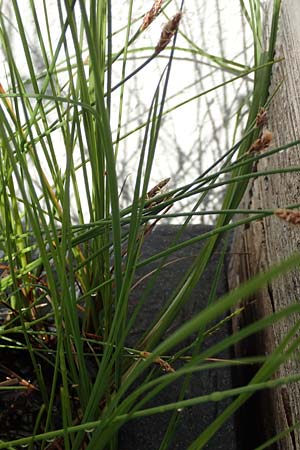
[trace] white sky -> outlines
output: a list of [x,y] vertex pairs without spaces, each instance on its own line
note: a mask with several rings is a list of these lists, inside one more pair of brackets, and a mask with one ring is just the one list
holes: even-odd
[[[150,188],[166,177],[171,177],[170,187],[177,187],[194,179],[232,145],[235,116],[241,103],[251,88],[251,76],[247,80],[235,82],[186,104],[165,117],[161,131],[155,158]],[[189,0],[185,6],[180,29],[194,44],[205,52],[233,60],[242,64],[251,65],[252,56],[251,45],[251,34],[248,24],[241,18],[240,0]],[[177,43],[180,50],[176,51],[168,91],[167,108],[200,94],[216,85],[233,78],[234,74],[224,71],[204,57],[184,51],[191,46],[184,37],[179,33]],[[126,83],[122,121],[122,135],[144,122],[161,72],[165,67],[169,53],[167,48],[159,57],[152,61],[146,69]],[[123,205],[132,198],[135,176],[143,130],[121,141],[118,154],[119,189],[127,179],[125,186],[120,198]],[[33,31],[28,0],[18,0],[31,44],[37,70],[42,68],[36,37]],[[156,45],[166,18],[161,15],[157,19],[135,44],[136,49]],[[113,0],[113,29],[118,30],[127,24],[128,1]],[[52,10],[50,16],[51,38],[59,37],[59,32],[55,0],[47,0],[47,7]],[[134,1],[133,17],[138,18],[151,8],[153,0]],[[112,130],[116,130],[118,113],[119,90],[113,96]],[[115,52],[123,47],[126,31],[114,35],[113,46]],[[221,196],[215,192],[209,198],[209,204],[204,206],[211,209],[219,204]],[[179,2],[173,1],[167,8],[167,15],[171,16],[178,11]],[[129,60],[126,69],[127,73],[140,64],[142,60]],[[19,49],[18,36],[11,26],[11,38],[15,48]],[[114,66],[114,79],[118,81],[122,60]],[[18,65],[26,70],[26,65],[21,50],[18,55]],[[139,51],[137,56],[150,56],[151,50]],[[42,9],[40,9],[40,24],[42,29],[44,24]],[[141,22],[132,25],[132,34],[136,31]],[[9,9],[11,4],[9,0],[4,0],[4,5]],[[34,3],[41,8],[43,2],[39,0]],[[62,155],[62,168],[64,163],[64,155]]]

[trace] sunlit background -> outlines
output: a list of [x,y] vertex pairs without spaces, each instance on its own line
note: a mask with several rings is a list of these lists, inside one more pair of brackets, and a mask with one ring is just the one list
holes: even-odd
[[[164,116],[155,158],[149,189],[164,179],[170,178],[169,189],[191,182],[222,156],[242,134],[247,105],[252,86],[252,74],[237,79],[253,62],[251,31],[239,0],[221,0],[209,1],[191,0],[185,4],[177,38]],[[117,147],[117,163],[121,205],[125,206],[131,202],[137,167],[148,111],[161,74],[168,63],[171,49],[170,45],[140,72],[112,94],[111,125],[114,139],[121,138]],[[127,76],[152,55],[164,24],[180,9],[180,1],[171,1],[164,12],[140,36],[128,50],[128,57],[125,67],[121,56],[113,66],[112,86],[119,81],[123,70]],[[113,51],[117,53],[125,45],[130,1],[113,0]],[[22,0],[22,17],[29,39],[37,73],[46,71],[37,37],[33,31],[29,1]],[[11,32],[11,41],[18,55],[19,70],[23,67],[24,79],[28,76],[26,62],[21,50],[20,41],[13,22],[10,1],[4,0],[4,7]],[[152,6],[153,0],[133,2],[131,27],[129,33],[130,38],[141,25],[143,16]],[[51,0],[46,2],[51,13],[48,17],[52,43],[58,42],[60,34],[57,1]],[[218,209],[222,196],[222,190],[214,189],[204,200],[201,209]],[[35,2],[42,32],[45,33],[44,2]],[[191,209],[195,200],[191,198],[183,204],[175,204],[171,212]],[[10,81],[5,79],[7,68],[2,54],[2,84],[8,89]],[[194,217],[194,223],[200,222],[213,223],[214,216]],[[63,69],[60,75],[61,85],[68,82]],[[58,129],[56,141],[58,155],[60,151],[60,132]],[[62,171],[65,163],[63,151],[60,156]],[[64,54],[59,57],[64,68]],[[89,55],[85,53],[82,57],[86,61]],[[62,8],[63,2],[58,2]],[[51,53],[50,45],[47,50]],[[81,173],[79,168],[78,179]]]

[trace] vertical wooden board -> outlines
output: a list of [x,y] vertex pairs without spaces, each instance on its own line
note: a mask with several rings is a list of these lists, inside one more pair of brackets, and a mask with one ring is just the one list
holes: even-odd
[[[280,30],[276,48],[275,59],[284,58],[282,62],[274,65],[270,95],[282,84],[271,103],[269,110],[268,129],[274,133],[273,146],[277,147],[300,138],[300,0],[283,0],[280,21]],[[229,284],[232,289],[246,279],[282,260],[300,248],[300,227],[292,226],[274,216],[270,216],[257,223],[252,223],[248,228],[238,230],[235,234],[229,270]],[[299,172],[260,177],[251,182],[243,201],[243,206],[252,209],[279,208],[294,204],[300,204],[300,146],[296,145],[261,161],[257,164],[257,171],[263,171],[273,168],[299,167]],[[253,303],[251,308],[247,307],[242,315],[235,320],[234,327],[239,327],[300,300],[300,270],[295,270],[270,283],[268,287],[248,301]],[[257,401],[257,411],[263,421],[266,415],[265,438],[282,431],[300,419],[300,384],[293,384],[273,391],[270,398],[266,396]],[[294,316],[286,319],[253,339],[252,343],[256,348],[257,354],[265,353],[269,354],[284,337],[299,317]],[[300,450],[300,432],[296,431],[272,447],[279,450]],[[278,377],[300,372],[300,359],[296,356],[293,360],[281,367],[278,373]],[[273,2],[269,2],[269,9],[266,15],[266,32],[270,29],[271,6]],[[237,354],[248,354],[242,343],[236,348]]]
[[[274,145],[279,146],[300,138],[300,86],[299,82],[300,66],[300,1],[286,0],[282,4],[282,9],[279,38],[276,50],[276,58],[284,58],[283,62],[274,66],[271,93],[283,82],[271,105],[269,112],[269,127],[274,134]],[[281,260],[300,248],[300,228],[286,223],[275,217],[267,217],[264,221],[268,267]],[[273,208],[300,203],[300,171],[292,173],[276,175],[259,179],[258,183],[261,196],[262,208]],[[300,275],[299,270],[295,270],[269,284],[269,291],[272,297],[273,308],[276,311],[292,303],[300,300]],[[286,420],[289,425],[300,419],[300,384],[292,384],[281,390],[281,396],[285,411]],[[258,170],[265,170],[269,167],[277,168],[295,166],[300,166],[300,146],[298,145],[262,161],[258,166]],[[274,327],[274,344],[280,342],[299,317],[293,316]],[[280,368],[278,376],[283,376],[293,373],[299,373],[300,368],[299,357]],[[292,434],[292,448],[300,449],[300,432]]]

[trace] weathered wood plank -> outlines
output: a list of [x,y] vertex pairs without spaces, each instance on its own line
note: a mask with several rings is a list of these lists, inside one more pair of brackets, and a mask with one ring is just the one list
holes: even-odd
[[[276,58],[284,58],[284,62],[274,65],[271,92],[275,91],[279,84],[284,81],[270,106],[268,127],[274,134],[274,145],[279,146],[300,138],[300,0],[283,0],[282,6],[279,37],[276,49]],[[235,234],[228,276],[230,288],[234,288],[246,279],[285,258],[300,247],[300,227],[291,226],[274,216],[270,216],[260,221],[238,230]],[[252,403],[255,416],[262,425],[262,433],[265,439],[285,429],[300,418],[300,384],[293,384],[286,387],[258,395]],[[252,181],[243,200],[244,205],[251,209],[284,207],[288,205],[300,203],[300,169],[299,173],[283,174],[261,177]],[[233,326],[236,329],[252,321],[279,310],[290,304],[300,300],[300,272],[295,270],[271,283],[268,287],[258,293],[253,299],[249,299],[248,304],[243,314],[235,319]],[[237,355],[262,354],[269,354],[299,318],[294,316],[261,333],[250,341],[250,345],[244,342],[236,347]],[[257,171],[293,166],[300,166],[300,145],[260,161],[257,166]],[[272,448],[279,450],[300,450],[300,433],[297,431],[283,439]],[[278,376],[300,372],[300,361],[296,357],[294,362],[290,362],[281,367]],[[242,374],[247,378],[252,374]]]

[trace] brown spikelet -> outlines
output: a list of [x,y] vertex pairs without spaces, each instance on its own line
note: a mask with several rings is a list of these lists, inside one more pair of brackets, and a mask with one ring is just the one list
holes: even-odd
[[278,209],[274,211],[274,213],[275,215],[283,220],[284,220],[289,223],[296,225],[300,224],[300,211],[291,210],[285,209]]
[[261,127],[267,124],[268,120],[268,114],[266,109],[261,107],[257,115],[256,120],[256,127],[260,128]]
[[159,41],[155,49],[155,53],[158,54],[167,46],[176,32],[178,28],[182,16],[182,12],[177,12],[172,18],[163,28]]
[[[167,185],[170,180],[170,178],[166,178],[161,181],[149,191],[147,193],[147,200],[149,200],[155,197],[159,194],[162,194],[166,185]],[[165,200],[167,200],[168,196],[162,198],[148,204],[147,204],[146,208],[150,208],[160,203]]]
[[167,185],[170,180],[170,178],[167,178],[161,181],[149,191],[147,193],[147,198],[150,199],[152,198],[161,192],[162,189]]
[[140,28],[140,31],[144,31],[145,29],[149,27],[149,26],[153,21],[158,14],[160,10],[163,0],[155,0],[155,1],[152,7],[144,16],[142,24]]
[[266,150],[270,145],[273,138],[273,133],[270,131],[266,129],[262,132],[262,133],[261,137],[256,140],[251,146],[248,151],[248,153],[259,152],[263,150]]
[[[174,373],[175,371],[173,367],[168,363],[161,358],[159,357],[158,357],[154,359],[154,363],[159,365],[164,372],[170,373]],[[145,359],[152,355],[150,353],[146,351],[141,351],[140,354],[141,357]]]

